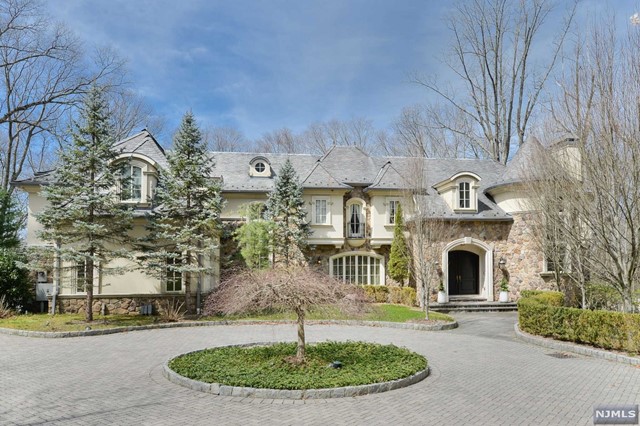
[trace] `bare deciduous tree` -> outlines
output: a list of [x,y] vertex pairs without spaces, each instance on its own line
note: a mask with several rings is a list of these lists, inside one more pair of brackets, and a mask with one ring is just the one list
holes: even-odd
[[257,151],[267,153],[284,153],[291,154],[304,152],[304,150],[296,135],[288,128],[284,128],[267,133],[266,133],[259,139],[255,143]]
[[330,150],[332,146],[354,146],[359,148],[365,152],[371,153],[375,147],[376,131],[371,121],[361,117],[344,121],[335,119],[327,122],[321,122],[310,125],[304,133],[300,136],[301,142],[304,146],[303,151],[318,154],[324,154]]
[[79,42],[68,29],[47,19],[40,2],[33,0],[1,0],[0,5],[0,121],[1,135],[0,140],[0,168],[2,172],[0,187],[11,192],[10,182],[18,178],[26,166],[38,164],[37,156],[46,154],[51,151],[48,147],[52,135],[56,135],[58,123],[71,107],[79,104],[82,97],[94,83],[108,84],[111,78],[118,75],[121,63],[112,52],[105,50],[98,51],[93,65],[89,64],[84,56]]
[[361,288],[333,279],[325,273],[301,266],[254,270],[248,270],[233,275],[221,283],[220,288],[207,299],[205,311],[208,315],[221,312],[225,314],[256,313],[271,310],[294,311],[297,319],[297,362],[304,362],[306,342],[305,335],[305,318],[309,309],[337,309],[347,313],[356,313],[362,311],[365,299]]
[[457,120],[452,121],[439,117],[443,110],[437,112],[430,118],[434,120],[434,128],[441,127],[450,138],[462,134],[475,145],[480,156],[490,158],[502,163],[507,162],[512,144],[524,142],[528,127],[537,107],[545,85],[557,60],[575,11],[575,3],[562,25],[558,29],[558,35],[548,50],[546,63],[542,66],[532,59],[532,51],[545,31],[544,25],[552,9],[551,1],[543,0],[521,1],[514,2],[505,0],[458,1],[448,22],[452,37],[452,44],[445,60],[446,64],[458,81],[448,88],[438,83],[435,79],[421,76],[414,77],[414,81],[438,95],[444,103],[441,108],[459,116]]
[[[556,203],[573,218],[564,238],[586,245],[585,267],[592,278],[608,284],[622,296],[625,311],[633,311],[640,274],[640,157],[640,103],[640,59],[637,54],[640,47],[640,34],[635,27],[629,27],[627,34],[620,39],[611,20],[604,19],[585,32],[586,36],[578,38],[571,65],[559,83],[562,89],[554,104],[552,115],[556,130],[574,135],[576,141],[573,155],[554,155],[564,166],[565,173],[580,182],[580,189],[557,195]],[[551,216],[547,211],[542,213]]]
[[145,128],[156,138],[160,140],[165,136],[166,126],[165,120],[156,114],[152,107],[139,95],[132,90],[122,87],[116,87],[107,94],[110,106],[111,115],[111,119],[115,140],[121,140],[131,135],[134,131],[138,131]]
[[440,282],[441,272],[439,264],[443,243],[457,227],[455,220],[442,219],[434,212],[431,199],[434,196],[427,193],[428,171],[425,165],[425,158],[417,157],[410,162],[410,186],[405,197],[405,205],[410,206],[411,215],[408,221],[408,227],[411,235],[412,265],[412,273],[415,278],[421,305],[425,311],[425,319],[429,320],[429,310],[431,293],[434,285]]
[[238,130],[232,127],[214,127],[203,130],[203,139],[207,144],[209,150],[219,152],[240,152],[247,149],[248,142],[244,135]]

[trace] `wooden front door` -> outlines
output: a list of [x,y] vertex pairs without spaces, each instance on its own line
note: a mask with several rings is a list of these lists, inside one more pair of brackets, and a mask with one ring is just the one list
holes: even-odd
[[448,291],[449,295],[475,295],[479,294],[479,256],[473,253],[466,251],[451,251],[448,255]]

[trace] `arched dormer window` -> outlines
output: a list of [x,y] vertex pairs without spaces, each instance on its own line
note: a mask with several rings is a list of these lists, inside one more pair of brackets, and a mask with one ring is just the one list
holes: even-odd
[[262,156],[258,156],[253,158],[250,162],[249,175],[253,177],[271,177],[272,174],[271,169],[271,165],[268,159]]
[[477,212],[478,200],[477,202],[480,177],[474,173],[470,172],[461,172],[433,186],[437,191],[445,200],[451,209],[455,212],[463,213],[468,212]]
[[122,154],[117,157],[116,162],[120,170],[120,185],[118,189],[119,196],[122,202],[141,204],[150,203],[153,198],[158,176],[159,165],[154,161],[143,155],[135,153],[131,154]]

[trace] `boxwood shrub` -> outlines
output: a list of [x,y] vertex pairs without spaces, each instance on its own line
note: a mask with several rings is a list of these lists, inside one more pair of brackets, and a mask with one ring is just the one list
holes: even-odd
[[401,304],[409,306],[415,306],[416,302],[416,290],[410,287],[403,287],[393,286],[389,287],[381,285],[364,285],[362,286],[370,300],[377,303],[386,303]]
[[634,314],[597,310],[587,310],[562,306],[563,296],[560,292],[531,292],[526,295],[524,291],[518,303],[519,325],[520,329],[529,333],[562,340],[592,345],[598,347],[634,353],[640,353],[640,314]]

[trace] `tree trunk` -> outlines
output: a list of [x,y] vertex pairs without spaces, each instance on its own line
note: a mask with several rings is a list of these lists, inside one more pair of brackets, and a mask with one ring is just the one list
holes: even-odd
[[[184,284],[185,292],[185,309],[187,313],[191,313],[190,299],[191,287],[191,273],[187,271],[184,274],[185,280]],[[186,264],[191,266],[191,252],[187,250],[186,257]]]
[[86,309],[85,318],[86,322],[93,322],[93,313],[92,309],[93,301],[93,258],[89,256],[85,261],[85,283],[84,283],[86,294]]
[[297,336],[298,340],[296,357],[299,362],[304,362],[306,354],[305,333],[304,327],[305,311],[302,307],[296,308],[297,320]]
[[423,283],[423,304],[425,311],[425,320],[429,320],[429,293],[428,295],[429,287],[424,280]]

